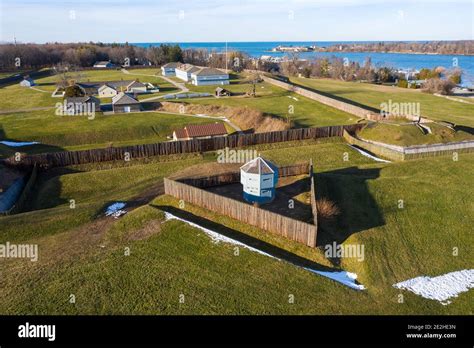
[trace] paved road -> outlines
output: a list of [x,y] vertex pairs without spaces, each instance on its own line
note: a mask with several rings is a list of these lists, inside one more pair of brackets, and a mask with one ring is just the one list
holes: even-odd
[[[133,75],[147,76],[154,77],[158,77],[170,83],[180,90],[179,92],[170,93],[167,95],[172,95],[181,93],[185,93],[189,92],[189,90],[185,85],[184,83],[179,83],[168,78],[168,77],[149,74],[146,74],[131,72],[125,69],[121,69],[121,70],[124,74]],[[159,95],[161,96],[157,96],[144,99],[140,100],[142,102],[146,102],[164,98],[164,95]]]

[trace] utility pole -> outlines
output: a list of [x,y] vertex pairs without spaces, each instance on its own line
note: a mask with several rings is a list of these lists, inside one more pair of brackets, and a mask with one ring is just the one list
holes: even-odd
[[225,66],[226,72],[227,74],[228,66],[228,44],[226,40],[225,47]]

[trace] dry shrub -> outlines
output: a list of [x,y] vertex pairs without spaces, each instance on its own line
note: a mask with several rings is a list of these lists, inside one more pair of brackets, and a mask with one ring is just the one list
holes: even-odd
[[427,80],[426,80],[425,84],[424,82],[423,92],[435,94],[436,93],[443,95],[447,95],[451,94],[452,90],[455,86],[455,85],[452,81],[448,80],[444,80],[437,78],[432,78]]
[[316,201],[317,210],[318,214],[318,218],[324,219],[328,220],[333,219],[338,215],[340,214],[340,210],[339,209],[335,204],[334,202],[330,201],[325,198]]
[[188,114],[203,114],[213,116],[224,116],[227,118],[243,130],[247,130],[252,129],[256,132],[278,131],[288,129],[289,125],[283,120],[273,116],[265,114],[260,111],[246,107],[235,107],[212,105],[207,105],[169,102],[161,102],[160,111],[180,113],[182,111]]

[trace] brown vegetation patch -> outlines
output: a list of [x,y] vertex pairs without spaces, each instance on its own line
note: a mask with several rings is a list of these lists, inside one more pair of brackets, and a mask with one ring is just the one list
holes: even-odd
[[168,102],[162,102],[159,111],[192,114],[202,114],[212,116],[224,116],[241,128],[243,130],[252,130],[255,132],[281,131],[289,128],[289,125],[283,119],[271,115],[265,114],[260,111],[246,107],[235,107],[212,105],[208,105]]
[[336,216],[340,214],[340,210],[339,209],[335,204],[334,202],[330,201],[325,198],[316,201],[317,210],[319,219],[328,220],[333,220]]
[[130,232],[127,239],[131,241],[143,240],[148,238],[154,234],[159,233],[161,230],[161,221],[159,220],[152,220],[148,222],[147,222],[145,226],[143,228]]

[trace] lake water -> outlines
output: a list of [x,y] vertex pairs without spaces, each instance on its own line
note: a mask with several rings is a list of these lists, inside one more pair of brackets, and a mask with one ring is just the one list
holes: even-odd
[[[474,85],[474,56],[450,55],[416,54],[366,52],[359,53],[345,52],[304,52],[299,54],[300,58],[305,59],[310,59],[316,57],[329,57],[334,56],[344,58],[363,64],[366,58],[370,57],[374,65],[378,67],[383,66],[387,66],[399,69],[409,69],[434,68],[440,66],[447,68],[452,68],[455,64],[463,70],[463,85]],[[271,49],[279,45],[308,46],[315,45],[321,47],[340,44],[349,44],[354,42],[228,42],[227,46],[229,50],[236,50],[244,52],[253,57],[259,57],[266,55],[277,57],[282,57],[287,54],[283,52],[271,52]],[[178,43],[182,49],[190,48],[221,52],[225,51],[226,42],[203,42],[201,43]],[[145,47],[152,45],[160,45],[160,43],[135,43],[134,45]]]

